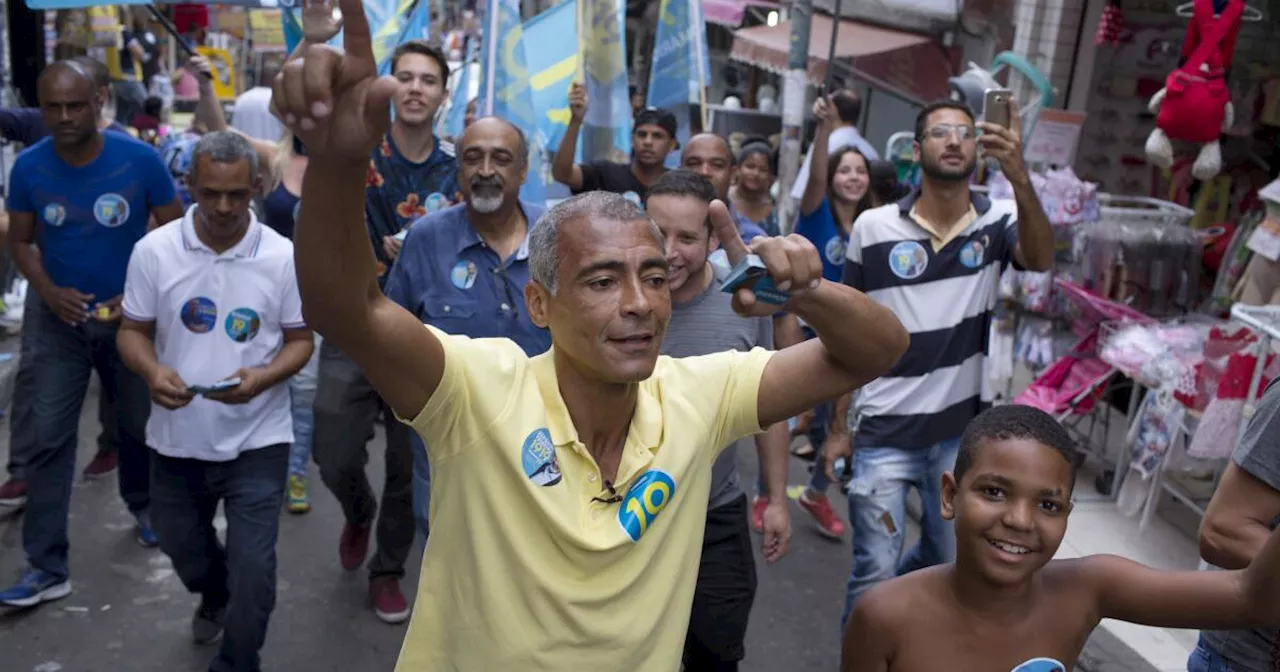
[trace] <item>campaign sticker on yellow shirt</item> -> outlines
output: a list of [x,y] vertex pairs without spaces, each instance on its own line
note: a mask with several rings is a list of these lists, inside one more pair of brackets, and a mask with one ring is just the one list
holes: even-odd
[[542,427],[529,434],[524,441],[522,452],[522,466],[528,478],[536,484],[546,487],[555,485],[561,481],[561,474],[556,457],[554,443],[548,430]]
[[664,471],[654,469],[645,472],[631,486],[624,497],[618,512],[618,520],[625,534],[634,542],[638,542],[643,534],[653,523],[675,493],[676,485],[672,477]]

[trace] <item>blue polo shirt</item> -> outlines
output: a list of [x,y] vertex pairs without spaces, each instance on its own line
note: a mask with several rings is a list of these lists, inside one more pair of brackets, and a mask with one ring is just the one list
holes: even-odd
[[[543,353],[551,346],[550,332],[531,323],[524,301],[524,288],[529,279],[527,240],[515,254],[504,260],[483,242],[468,220],[465,203],[425,216],[411,227],[384,287],[387,296],[426,323],[448,333],[476,338],[509,338],[531,356]],[[544,208],[522,201],[520,205],[531,229]]]
[[10,175],[7,211],[33,215],[42,231],[40,242],[44,269],[55,284],[93,295],[96,302],[109,300],[123,293],[127,265],[135,243],[146,234],[151,208],[171,203],[175,198],[175,185],[159,156],[150,146],[114,133],[103,133],[103,147],[98,157],[85,167],[70,167],[56,153],[51,139],[45,138],[19,155]]

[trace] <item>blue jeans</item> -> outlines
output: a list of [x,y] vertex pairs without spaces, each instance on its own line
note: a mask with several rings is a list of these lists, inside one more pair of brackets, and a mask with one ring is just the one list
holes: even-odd
[[[14,480],[24,480],[25,467],[36,446],[33,416],[33,408],[35,399],[32,349],[36,341],[40,337],[39,330],[33,322],[28,321],[20,333],[20,356],[10,417],[10,447],[7,471]],[[101,429],[98,439],[99,452],[118,452],[120,443],[119,430],[114,411],[106,394],[100,394],[98,402],[98,416]],[[43,303],[33,288],[27,290],[24,306],[24,315],[32,315],[33,305]]]
[[[846,605],[842,622],[846,621],[858,596],[878,582],[922,568],[953,561],[955,556],[955,539],[952,522],[941,519],[941,474],[953,470],[960,443],[958,438],[924,448],[912,449],[890,448],[855,448],[853,455],[853,473],[847,488],[850,521],[853,527],[853,566],[848,583]],[[922,504],[921,537],[917,545],[902,556],[906,526],[906,498],[910,486],[919,492]]]
[[1187,666],[1187,672],[1235,672],[1224,657],[1215,650],[1201,637],[1196,649],[1190,655]]
[[121,437],[117,475],[120,494],[131,513],[138,514],[149,507],[149,451],[145,444],[145,427],[150,413],[150,396],[145,382],[122,363],[116,347],[117,325],[92,321],[80,327],[67,326],[41,300],[24,318],[27,328],[35,328],[39,334],[31,350],[34,402],[31,412],[36,444],[24,469],[29,494],[23,527],[23,541],[30,565],[61,578],[68,577],[68,515],[75,472],[79,420],[91,371],[96,370],[102,382],[102,394],[113,405]]
[[321,339],[320,335],[315,333],[313,354],[307,364],[289,380],[292,419],[294,439],[289,453],[289,476],[306,477],[310,465],[314,433],[314,404],[317,387]]
[[[227,607],[224,634],[219,653],[208,669],[212,672],[259,672],[259,652],[265,641],[269,619],[276,602],[277,538],[288,468],[289,444],[280,444],[242,452],[236,459],[222,463],[154,455],[152,473],[153,510],[152,521],[163,552],[171,558],[176,573],[190,592],[200,594],[203,604],[211,608]],[[225,548],[219,541],[213,523],[219,500],[223,503],[227,524]]]
[[413,454],[413,500],[414,514],[418,530],[425,544],[429,531],[429,514],[431,491],[430,492],[431,480],[430,465],[425,445],[417,431],[412,431],[411,446]]

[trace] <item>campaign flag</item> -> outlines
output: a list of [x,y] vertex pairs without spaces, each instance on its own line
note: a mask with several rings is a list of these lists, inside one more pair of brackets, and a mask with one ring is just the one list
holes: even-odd
[[[678,121],[677,138],[682,148],[687,142],[691,133],[690,121],[694,103],[705,107],[703,92],[707,84],[710,70],[701,0],[661,0],[646,102],[647,106],[667,110],[673,113]],[[669,168],[680,166],[680,151],[669,153],[666,162]]]
[[[542,168],[547,199],[562,199],[571,195],[567,187],[551,178],[550,165],[567,129],[570,118],[568,95],[570,87],[578,71],[576,8],[575,0],[566,0],[524,22],[524,38],[527,45],[538,45],[538,49],[527,49],[526,54],[538,140],[544,150]],[[583,147],[579,142],[574,161],[581,161]]]
[[[410,13],[414,0],[364,0],[364,7],[371,33],[374,56],[379,65],[380,74],[389,74],[390,56],[398,44],[413,39],[424,39],[428,37],[430,16],[428,3],[422,2]],[[281,12],[287,51],[292,52],[303,37],[300,8],[302,0],[285,0],[292,8]],[[328,42],[334,47],[342,47],[343,41],[341,32]]]
[[544,186],[542,147],[538,142],[537,125],[533,108],[529,73],[526,64],[519,0],[487,0],[484,17],[486,29],[483,33],[481,53],[479,112],[481,116],[498,116],[519,127],[527,136],[529,148],[528,164],[530,169],[520,193],[522,199],[542,205],[546,200]]
[[476,50],[476,41],[472,40],[468,46],[466,57],[459,69],[460,71],[451,86],[451,98],[445,126],[446,133],[456,139],[461,137],[465,126],[465,120],[466,108],[470,101],[471,75],[472,65],[478,57]]
[[589,103],[580,143],[585,161],[608,160],[626,162],[630,160],[632,121],[625,43],[625,3],[614,0],[578,0],[579,49],[582,55],[582,65]]
[[28,7],[34,10],[45,10],[76,9],[96,6],[119,5],[183,4],[212,4],[244,7],[258,9],[275,9],[301,6],[301,0],[209,0],[189,3],[185,0],[159,0],[155,2],[151,0],[25,0]]

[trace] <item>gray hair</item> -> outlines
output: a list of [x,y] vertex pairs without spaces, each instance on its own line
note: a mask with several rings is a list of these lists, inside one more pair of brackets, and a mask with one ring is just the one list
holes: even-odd
[[547,289],[553,295],[557,289],[557,275],[559,266],[558,243],[560,226],[566,222],[582,217],[623,222],[642,220],[648,223],[653,234],[660,247],[665,247],[665,237],[641,207],[619,194],[600,191],[594,191],[577,195],[562,201],[546,211],[537,221],[529,235],[528,256],[530,279]]
[[[489,119],[494,119],[506,125],[514,131],[517,137],[518,142],[516,150],[516,157],[522,166],[527,166],[530,161],[530,147],[526,133],[517,125],[506,119],[501,117],[491,115],[478,118],[473,121],[473,126],[477,122]],[[466,148],[465,140],[466,138],[466,132],[465,130],[456,143],[456,153],[460,156]]]
[[199,160],[203,156],[207,156],[213,163],[234,164],[244,160],[248,160],[251,183],[256,185],[259,173],[259,159],[256,151],[245,137],[230,131],[215,131],[204,134],[196,144],[191,158],[189,179],[194,180]]

